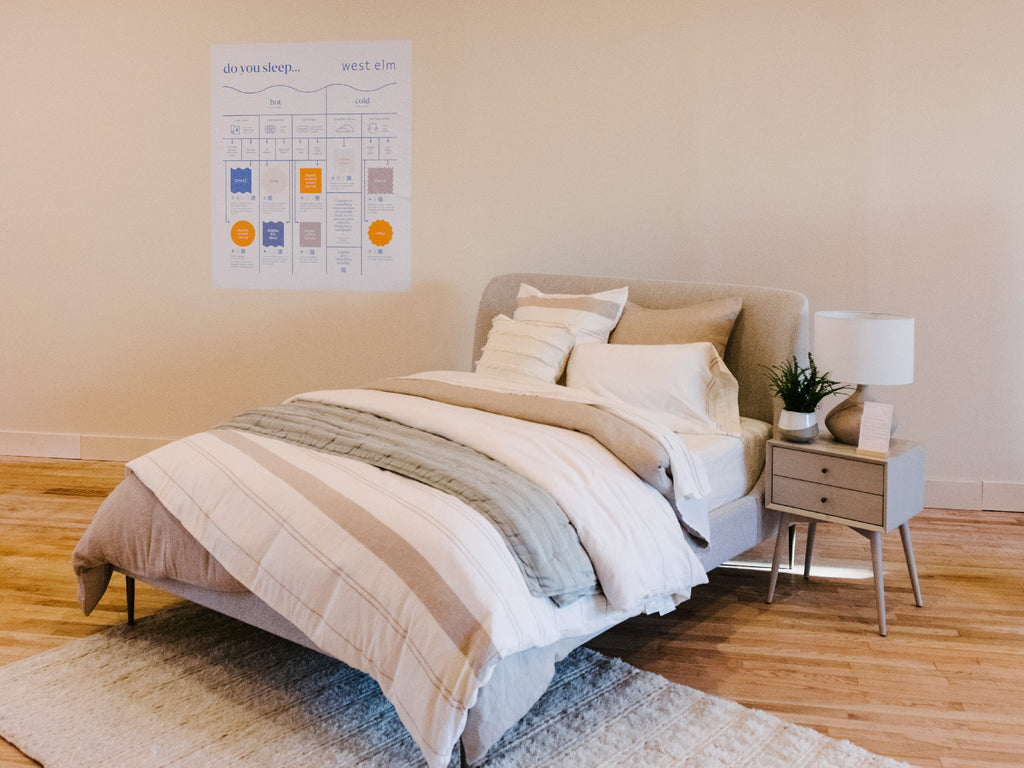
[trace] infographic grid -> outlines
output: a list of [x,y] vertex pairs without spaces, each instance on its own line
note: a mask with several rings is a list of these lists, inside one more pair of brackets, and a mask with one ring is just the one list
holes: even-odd
[[411,220],[411,43],[407,41],[289,44],[213,45],[211,57],[212,147],[212,229],[213,283],[215,288],[392,291],[408,291],[411,286],[410,224]]

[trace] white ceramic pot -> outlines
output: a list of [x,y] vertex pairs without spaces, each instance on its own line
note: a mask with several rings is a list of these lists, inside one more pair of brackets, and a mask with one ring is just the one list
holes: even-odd
[[783,410],[780,415],[778,426],[783,439],[793,442],[799,442],[804,443],[813,441],[819,432],[816,412],[805,413]]

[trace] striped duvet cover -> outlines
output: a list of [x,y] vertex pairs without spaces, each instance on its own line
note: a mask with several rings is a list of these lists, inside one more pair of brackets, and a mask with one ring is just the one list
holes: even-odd
[[[572,521],[598,577],[602,592],[560,607],[547,598],[533,597],[504,539],[484,517],[454,497],[403,476],[342,456],[244,431],[221,428],[179,440],[129,463],[128,467],[233,577],[299,628],[324,651],[376,678],[432,768],[446,766],[477,695],[500,659],[565,638],[591,635],[638,613],[671,609],[707,578],[682,530],[706,527],[701,467],[674,435],[627,411],[620,414],[654,436],[670,457],[674,504],[593,438],[580,432],[394,392],[365,389],[305,393],[301,398],[362,410],[437,434],[472,447],[515,469],[550,492]],[[461,386],[562,399],[596,401],[562,387],[514,387],[473,374],[442,373],[421,376]]]

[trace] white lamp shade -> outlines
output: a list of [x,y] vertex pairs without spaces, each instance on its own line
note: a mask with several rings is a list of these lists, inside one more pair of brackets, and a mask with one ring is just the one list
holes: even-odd
[[828,372],[830,378],[845,383],[871,385],[891,385],[906,384],[913,381],[914,340],[914,317],[868,312],[829,311],[815,313],[814,326],[814,360],[821,373]]

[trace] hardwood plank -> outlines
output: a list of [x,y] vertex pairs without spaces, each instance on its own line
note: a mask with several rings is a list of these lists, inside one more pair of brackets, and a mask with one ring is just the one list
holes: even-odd
[[[1018,565],[1024,547],[1024,514],[927,510],[910,522],[925,606],[916,608],[898,534],[887,534],[883,543],[889,637],[878,636],[869,549],[864,538],[838,525],[819,524],[810,580],[802,578],[802,563],[780,574],[774,604],[765,604],[772,541],[744,555],[744,568],[719,568],[711,574],[711,584],[695,588],[692,599],[667,616],[640,616],[593,640],[591,647],[695,688],[775,713],[782,718],[925,768],[993,768],[1024,765],[1024,647],[1024,585]],[[107,462],[49,461],[0,457],[0,664],[14,661],[125,620],[123,579],[116,577],[96,612],[85,618],[78,607],[69,556],[100,502],[123,476],[123,465]],[[139,584],[136,607],[140,617],[176,602],[177,598]],[[0,740],[0,768],[20,768],[36,764]]]
[[[923,767],[1024,765],[1024,647],[1024,583],[1019,576],[1018,560],[1024,548],[1024,514],[927,510],[910,522],[925,606],[916,607],[898,535],[887,535],[883,544],[889,636],[876,635],[869,553],[862,540],[839,526],[818,525],[812,578],[804,581],[800,562],[792,573],[781,573],[773,605],[764,604],[768,574],[719,569],[711,574],[711,584],[695,589],[694,598],[666,617],[638,617],[591,642],[593,647],[707,692],[770,711],[786,719]],[[772,560],[770,542],[744,557],[759,569]]]

